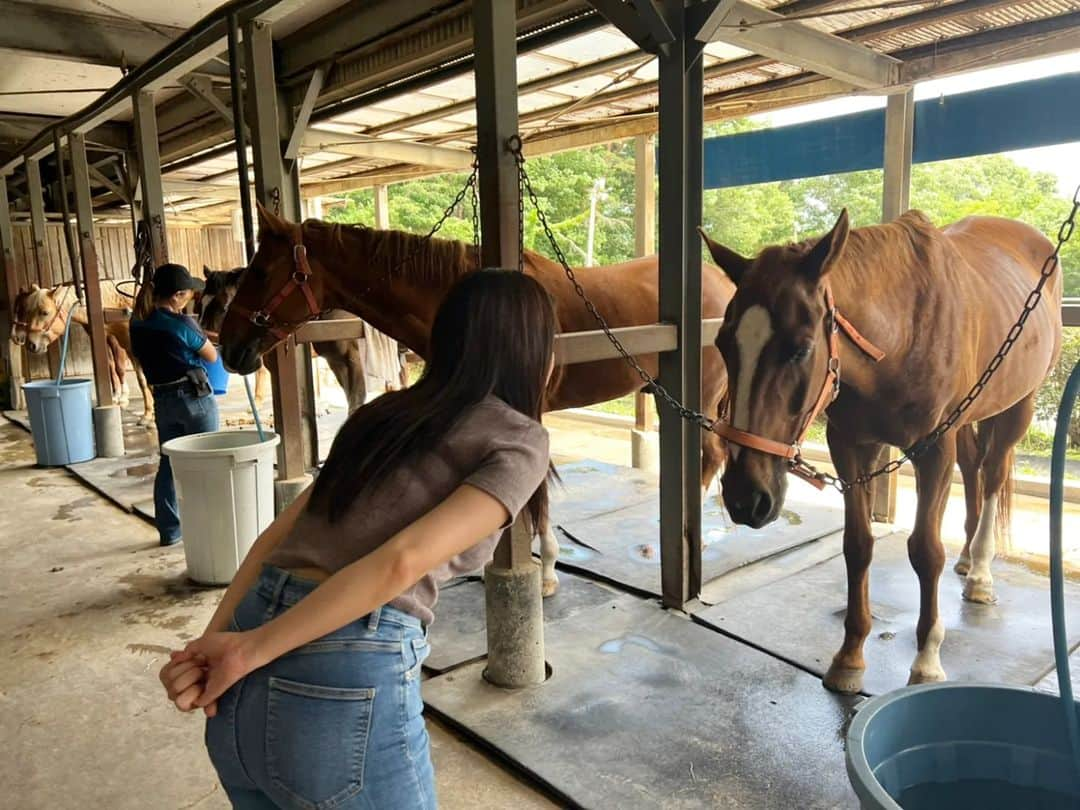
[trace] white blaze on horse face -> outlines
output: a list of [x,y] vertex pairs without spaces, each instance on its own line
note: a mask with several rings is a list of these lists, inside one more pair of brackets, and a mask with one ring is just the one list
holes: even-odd
[[[751,389],[759,359],[764,348],[772,336],[771,315],[764,306],[754,305],[745,311],[739,321],[735,334],[736,345],[739,353],[739,370],[736,388],[736,399],[731,408],[730,419],[732,426],[739,430],[747,431],[749,427]],[[735,444],[731,444],[732,459],[736,459],[741,448]]]

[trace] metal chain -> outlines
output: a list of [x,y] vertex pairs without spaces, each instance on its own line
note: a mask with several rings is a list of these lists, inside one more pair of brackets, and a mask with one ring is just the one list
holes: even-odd
[[279,187],[273,187],[271,191],[271,199],[273,212],[276,216],[280,216],[281,212],[281,191]]
[[[863,474],[850,481],[817,469],[798,456],[792,464],[801,472],[819,480],[845,493],[857,486],[864,486],[881,476],[891,474],[908,462],[922,455],[950,430],[980,395],[1019,338],[1029,317],[1041,300],[1044,287],[1059,265],[1059,253],[1075,231],[1077,213],[1080,209],[1080,185],[1073,196],[1070,213],[1060,226],[1054,251],[1045,260],[1040,271],[1040,279],[1025,301],[1022,311],[997,352],[973,386],[953,411],[926,436],[905,450],[903,454],[875,471]],[[579,297],[617,351],[647,385],[681,417],[696,423],[706,430],[711,429],[715,422],[704,414],[687,408],[675,398],[654,378],[646,372],[612,332],[606,321],[585,293],[564,256],[541,208],[526,171],[520,137],[511,146],[518,168],[520,189],[519,210],[523,208],[523,196],[527,194],[556,256]]]
[[[561,249],[541,207],[525,168],[525,159],[522,152],[520,137],[510,143],[517,164],[519,179],[519,211],[524,209],[524,195],[528,196],[546,236],[559,262],[577,294],[612,345],[627,364],[635,371],[642,381],[646,385],[682,418],[691,421],[708,430],[713,426],[714,421],[700,412],[687,408],[639,364],[635,357],[625,349],[618,337],[614,334],[604,318],[586,294]],[[522,246],[522,263],[524,250]]]
[[[399,270],[418,256],[426,246],[427,242],[438,232],[445,223],[461,206],[467,194],[471,191],[473,200],[476,200],[476,187],[478,168],[478,162],[474,160],[473,166],[469,176],[450,204],[435,224],[417,245],[415,249],[396,265],[389,270],[387,275],[391,275]],[[475,204],[473,218],[474,234],[477,238],[477,245],[479,245],[479,225]]]
[[479,212],[480,210],[476,179],[478,168],[478,158],[474,157],[473,172],[467,184],[470,191],[470,198],[472,209],[472,218],[475,258],[477,268],[482,267],[482,257],[481,242],[482,238]]
[[902,455],[873,472],[865,473],[850,481],[815,469],[798,458],[801,468],[827,484],[833,486],[843,493],[857,486],[864,486],[879,477],[896,471],[908,461],[918,458],[933,446],[960,418],[971,406],[994,375],[1019,338],[1030,315],[1041,300],[1044,286],[1059,266],[1059,253],[1071,237],[1075,228],[1077,214],[1080,209],[1080,185],[1074,194],[1070,213],[1060,226],[1054,251],[1044,260],[1037,285],[1029,294],[1018,318],[1009,331],[1001,346],[978,379],[958,405],[926,436],[905,450]]

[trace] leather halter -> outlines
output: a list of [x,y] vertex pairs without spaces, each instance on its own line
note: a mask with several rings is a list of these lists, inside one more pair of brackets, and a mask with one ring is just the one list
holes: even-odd
[[850,322],[840,314],[836,307],[830,285],[824,284],[824,293],[826,305],[825,324],[829,353],[827,372],[819,395],[812,409],[805,415],[795,440],[788,444],[738,429],[722,419],[718,420],[710,426],[712,431],[726,440],[743,447],[783,458],[788,462],[789,472],[820,489],[824,489],[825,483],[812,473],[802,460],[801,446],[813,422],[822,411],[836,399],[840,390],[839,334],[841,330],[860,350],[875,362],[880,362],[886,354],[860,334]]
[[[293,244],[294,269],[289,279],[282,287],[263,307],[256,311],[250,311],[233,303],[228,308],[246,318],[257,327],[267,330],[281,342],[287,340],[302,324],[320,317],[322,311],[308,283],[313,272],[308,261],[306,247],[299,241]],[[308,317],[298,322],[281,322],[274,319],[273,314],[288,297],[298,290],[304,295],[309,311]]]

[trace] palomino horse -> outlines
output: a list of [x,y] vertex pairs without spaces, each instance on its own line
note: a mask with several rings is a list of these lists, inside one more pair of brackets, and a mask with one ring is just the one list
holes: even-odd
[[[367,394],[364,360],[359,341],[354,339],[311,343],[312,351],[324,358],[347,396],[350,414],[365,403]],[[210,333],[219,333],[228,307],[236,293],[242,275],[246,268],[239,268],[229,271],[214,271],[204,267],[206,286],[198,306],[200,324]],[[260,365],[256,385],[256,399],[261,400],[259,393],[268,374],[264,366]],[[335,310],[325,313],[328,318],[353,318],[352,313],[341,310]]]
[[[827,406],[829,449],[839,475],[850,482],[873,469],[885,444],[908,449],[928,435],[964,399],[1009,332],[1053,247],[1041,233],[1022,223],[993,217],[970,217],[939,230],[920,212],[911,211],[889,224],[850,230],[845,210],[829,234],[802,244],[768,247],[751,260],[707,239],[712,256],[738,286],[716,341],[731,375],[728,422],[717,429],[733,443],[722,481],[723,498],[734,521],[757,527],[774,520],[784,502],[789,464],[778,448],[798,446],[804,426],[817,407]],[[1044,299],[1030,316],[1015,347],[957,425],[914,459],[918,498],[916,521],[907,547],[921,590],[917,653],[909,675],[911,684],[945,679],[939,654],[945,631],[938,612],[937,589],[945,558],[939,529],[958,452],[967,496],[969,536],[956,570],[967,575],[962,595],[973,602],[994,602],[990,564],[994,556],[996,534],[1008,518],[1013,449],[1032,419],[1036,391],[1056,363],[1061,343],[1061,272],[1048,280]],[[844,551],[848,577],[848,603],[843,644],[823,680],[828,689],[849,693],[860,691],[865,666],[862,647],[872,625],[867,581],[873,546],[869,489],[859,484],[845,492]],[[829,369],[837,362],[838,388],[835,398]]]
[[[30,291],[18,293],[15,300],[15,320],[13,324],[11,338],[17,345],[25,345],[30,353],[44,353],[52,343],[61,338],[67,326],[68,318],[89,332],[89,319],[84,307],[72,308],[66,305],[60,290],[68,285],[63,285],[50,289],[39,288],[35,283]],[[153,398],[141,368],[131,349],[129,322],[125,320],[105,323],[105,327],[111,387],[116,403],[123,407],[129,403],[125,375],[128,360],[130,360],[144,399],[144,411],[137,424],[150,427],[154,422]]]
[[[476,268],[476,251],[464,243],[354,226],[333,225],[311,220],[299,225],[287,222],[259,207],[259,248],[239,288],[221,329],[222,353],[226,364],[241,373],[258,367],[259,357],[300,324],[333,307],[348,309],[423,357],[428,356],[428,340],[434,316],[448,288],[464,274]],[[658,319],[658,264],[655,256],[608,267],[575,268],[579,283],[612,327],[652,324]],[[641,389],[641,379],[621,358],[566,366],[549,393],[548,407],[553,410],[607,401]],[[596,329],[596,322],[567,279],[561,265],[526,250],[524,271],[539,280],[554,298],[563,333]],[[702,354],[702,403],[709,412],[715,411],[725,389],[726,376],[720,354],[708,346]],[[721,316],[734,288],[716,267],[706,264],[703,274],[703,316],[709,318]],[[702,486],[707,486],[718,471],[724,454],[722,440],[709,433],[703,443]],[[558,547],[552,533],[541,539],[545,593],[553,593],[557,584],[553,566]],[[637,358],[650,374],[657,374],[657,355]]]

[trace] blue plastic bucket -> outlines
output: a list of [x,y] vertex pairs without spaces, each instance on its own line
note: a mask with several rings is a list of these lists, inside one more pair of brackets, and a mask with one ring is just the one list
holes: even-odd
[[212,363],[200,358],[200,362],[206,370],[208,375],[209,381],[215,395],[225,395],[227,392],[231,376],[224,367],[220,354],[219,354],[216,361]]
[[92,380],[80,378],[68,378],[58,383],[53,380],[42,380],[25,383],[22,388],[25,393],[38,466],[61,466],[90,460],[96,456],[91,393]]
[[1075,780],[1071,749],[1059,697],[1026,687],[953,683],[939,683],[904,688],[869,700],[860,706],[847,734],[847,771],[863,810],[955,810],[959,808],[1064,810],[1080,807],[1080,787]]

